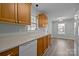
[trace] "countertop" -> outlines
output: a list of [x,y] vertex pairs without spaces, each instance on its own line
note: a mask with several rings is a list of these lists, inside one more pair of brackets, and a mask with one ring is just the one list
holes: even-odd
[[35,40],[43,36],[50,34],[51,33],[47,33],[35,32],[31,32],[25,33],[27,32],[23,32],[21,33],[14,33],[10,34],[0,35],[0,52],[4,51],[9,49],[20,45],[26,43],[30,41]]

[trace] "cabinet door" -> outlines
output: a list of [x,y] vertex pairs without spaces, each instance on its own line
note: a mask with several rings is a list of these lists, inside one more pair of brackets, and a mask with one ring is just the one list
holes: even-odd
[[39,14],[38,17],[38,26],[43,28],[47,26],[47,21],[48,23],[47,19],[47,16],[44,14]]
[[18,4],[17,8],[18,6],[18,22],[21,24],[25,24],[30,25],[31,23],[31,4],[29,3],[22,3]]
[[15,4],[13,3],[3,3],[2,2],[1,7],[0,11],[1,9],[1,14],[0,21],[6,22],[10,22],[15,23],[16,22],[15,17]]
[[15,48],[10,49],[1,53],[0,52],[0,56],[19,56],[19,47],[15,47]]
[[52,43],[51,35],[49,35],[49,45],[53,44]]
[[44,54],[46,52],[49,46],[49,42],[48,35],[44,37]]
[[45,35],[44,40],[44,51],[46,51],[47,47],[47,40]]
[[46,48],[44,47],[46,47],[45,43],[46,45],[45,38],[46,37],[42,37],[41,41],[42,39],[42,52],[44,55]]
[[44,17],[45,18],[44,21],[45,26],[43,27],[47,27],[48,23],[48,19],[46,14]]
[[43,27],[43,23],[44,25],[43,21],[44,23],[43,16],[41,13],[38,17],[38,25],[39,27]]
[[46,50],[48,47],[48,35],[45,37],[46,41]]
[[37,40],[37,55],[40,56],[44,54],[48,48],[48,47],[51,43],[49,42],[51,42],[50,35],[47,35],[38,39]]
[[0,5],[0,19],[1,17],[1,3]]
[[39,56],[43,55],[43,42],[42,38],[38,38],[40,39],[37,39],[37,56]]

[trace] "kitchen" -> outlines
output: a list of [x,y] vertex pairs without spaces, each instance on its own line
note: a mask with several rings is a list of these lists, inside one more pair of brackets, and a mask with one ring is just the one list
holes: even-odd
[[[11,3],[13,4],[9,3],[3,3],[5,4],[0,4],[0,27],[1,25],[0,30],[1,28],[0,35],[1,33],[0,38],[1,42],[0,47],[0,53],[1,51],[0,55],[6,56],[7,55],[13,55],[11,56],[15,55],[13,56],[19,55],[17,56],[22,55],[20,56],[24,55],[28,56],[29,55],[36,55],[34,56],[38,55],[42,55],[44,52],[45,49],[46,50],[50,44],[50,35],[51,37],[50,33],[44,32],[43,33],[44,29],[43,30],[42,32],[40,29],[36,31],[33,31],[37,29],[35,29],[31,30],[32,26],[30,29],[31,22],[32,24],[31,20],[31,16],[32,4],[30,3],[25,3],[21,4],[17,3]],[[44,13],[40,13],[37,17],[39,17],[40,21],[39,19],[39,25],[38,25],[40,28],[45,28],[47,25],[47,17]],[[42,48],[41,44],[40,46],[39,44],[44,41],[44,38],[48,39],[47,40],[45,44],[47,46],[43,49],[42,49],[43,51],[40,53],[41,50],[39,48]],[[35,24],[36,23],[34,23],[33,28]],[[36,46],[38,45],[41,47]],[[43,18],[43,20],[40,19]],[[43,41],[41,40],[42,38],[43,40]],[[29,51],[27,50],[28,48],[29,50]],[[36,40],[39,39],[38,41]],[[33,19],[35,20],[37,19]],[[35,22],[37,21],[33,21]],[[28,27],[28,31],[27,29]],[[49,44],[48,42],[49,40]],[[26,50],[26,54],[25,52]]]
[[[54,43],[56,39],[67,39],[69,43],[68,44],[73,46],[72,50],[70,47],[69,51],[73,50],[72,54],[68,54],[73,56],[77,54],[78,55],[75,50],[76,50],[75,44],[78,45],[75,43],[74,42],[78,40],[73,40],[76,39],[75,35],[76,31],[75,33],[76,28],[74,28],[74,24],[75,20],[74,19],[74,15],[77,14],[79,4],[75,3],[64,4],[64,3],[37,3],[39,4],[35,3],[0,3],[0,56],[45,56],[49,54],[48,52],[51,48],[53,44],[54,45],[53,48],[55,48],[55,45],[52,43]],[[57,55],[62,55],[62,51]],[[63,44],[64,46],[64,43],[60,42],[62,43],[61,45]],[[72,44],[71,41],[73,41],[73,42]],[[51,5],[52,7],[52,8],[50,7]]]

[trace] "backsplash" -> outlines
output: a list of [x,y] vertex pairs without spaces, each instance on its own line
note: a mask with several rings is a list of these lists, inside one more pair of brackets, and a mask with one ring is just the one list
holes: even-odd
[[[20,33],[18,34],[23,33],[27,32],[25,33],[30,32],[35,32],[31,30],[32,31],[29,31],[27,30],[28,26],[26,24],[26,26],[15,24],[6,24],[0,23],[0,35],[11,34],[16,33]],[[48,29],[46,28],[41,28],[34,31],[36,32],[47,33],[48,31]]]
[[26,29],[27,27],[21,25],[13,24],[2,24],[1,22],[0,27],[0,34],[11,33],[22,32],[26,31]]

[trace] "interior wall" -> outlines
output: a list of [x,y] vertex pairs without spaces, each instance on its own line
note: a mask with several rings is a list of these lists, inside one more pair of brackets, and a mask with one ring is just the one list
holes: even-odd
[[[48,30],[52,35],[52,37],[67,38],[70,39],[74,38],[74,19],[72,19],[71,18],[74,18],[73,17],[75,13],[75,8],[71,7],[73,8],[69,8],[63,9],[65,7],[61,7],[61,9],[57,9],[57,12],[51,12],[48,17],[48,28],[49,26]],[[57,26],[58,22],[53,22],[58,20],[55,20],[59,17],[65,17],[69,18],[71,19],[69,19],[66,21],[62,21],[66,23],[66,34],[64,35],[58,35],[57,30]],[[69,28],[69,26],[70,26],[70,27]],[[68,31],[68,32],[67,33],[67,31]]]
[[12,24],[0,23],[0,34],[4,34],[11,33],[22,32],[26,31],[25,26],[14,24]]
[[49,15],[48,17],[48,32],[52,34],[52,22]]
[[[70,19],[60,22],[52,22],[52,33],[53,37],[58,38],[70,39],[74,39],[75,38],[74,33],[74,19]],[[65,34],[58,34],[58,24],[61,23],[65,23]]]

